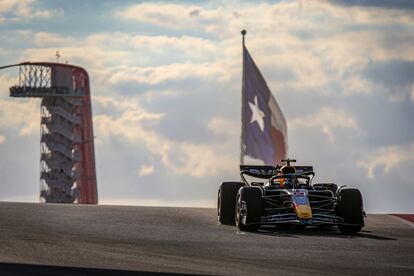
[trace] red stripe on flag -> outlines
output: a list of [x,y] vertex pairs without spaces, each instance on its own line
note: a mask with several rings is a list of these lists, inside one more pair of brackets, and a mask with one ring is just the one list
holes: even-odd
[[271,131],[272,140],[273,144],[275,153],[273,158],[274,164],[279,164],[281,159],[287,158],[286,157],[286,144],[283,133],[277,129],[273,127],[272,126]]

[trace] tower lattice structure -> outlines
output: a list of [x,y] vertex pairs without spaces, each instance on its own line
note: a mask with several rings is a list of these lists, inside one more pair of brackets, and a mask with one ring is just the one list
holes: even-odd
[[33,63],[27,62],[18,64],[0,67],[0,69],[19,67],[19,80],[17,85],[10,87],[10,97],[36,97],[41,98],[41,132],[40,147],[41,151],[40,162],[40,196],[45,202],[56,203],[66,203],[97,204],[98,202],[92,118],[91,99],[88,73],[85,69],[73,65],[57,63],[39,62]]

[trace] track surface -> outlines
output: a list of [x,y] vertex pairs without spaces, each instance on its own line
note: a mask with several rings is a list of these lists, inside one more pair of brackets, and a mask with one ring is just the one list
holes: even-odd
[[174,273],[180,274],[275,275],[300,275],[304,274],[325,275],[339,274],[344,275],[414,275],[414,229],[387,215],[367,215],[365,230],[356,236],[343,236],[334,229],[322,230],[316,228],[283,230],[271,227],[258,233],[239,232],[235,227],[217,225],[215,209],[144,207],[60,205],[46,204],[11,203],[0,203],[0,275],[134,275],[138,274],[153,275],[160,272],[170,275]]

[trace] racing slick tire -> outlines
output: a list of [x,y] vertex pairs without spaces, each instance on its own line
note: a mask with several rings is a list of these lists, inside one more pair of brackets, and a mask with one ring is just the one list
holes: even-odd
[[236,225],[240,230],[245,231],[255,231],[259,228],[260,224],[249,224],[260,219],[263,213],[263,199],[262,190],[258,187],[244,187],[239,190],[237,197],[237,200],[235,214]]
[[223,182],[220,186],[218,191],[217,204],[217,208],[218,220],[221,224],[230,225],[235,225],[235,214],[236,200],[238,192],[241,187],[245,186],[245,184],[241,182]]
[[355,234],[361,231],[362,227],[364,226],[363,211],[363,202],[361,192],[357,189],[343,189],[338,192],[338,203],[336,209],[337,215],[343,218],[345,223],[353,224],[355,225],[338,225],[339,231],[344,234]]

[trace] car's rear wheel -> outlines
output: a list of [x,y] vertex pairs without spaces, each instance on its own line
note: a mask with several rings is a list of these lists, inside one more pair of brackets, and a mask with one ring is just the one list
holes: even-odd
[[217,209],[218,219],[220,223],[228,225],[235,225],[235,210],[237,194],[240,188],[244,186],[245,184],[241,182],[223,182],[220,186],[218,191],[217,204]]
[[338,203],[336,209],[337,215],[343,218],[345,223],[352,224],[354,225],[339,225],[338,227],[341,233],[348,234],[354,234],[360,232],[364,225],[363,210],[363,203],[362,196],[359,190],[355,189],[344,189],[339,191],[338,196]]
[[[243,231],[256,231],[260,226],[258,223],[261,217],[263,213],[263,198],[261,189],[258,187],[244,187],[239,190],[237,197],[236,211],[235,209],[236,226]],[[258,224],[250,224],[252,223],[256,223]]]

